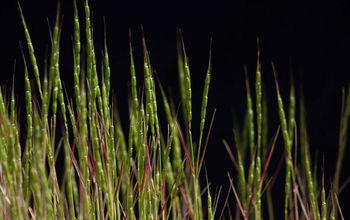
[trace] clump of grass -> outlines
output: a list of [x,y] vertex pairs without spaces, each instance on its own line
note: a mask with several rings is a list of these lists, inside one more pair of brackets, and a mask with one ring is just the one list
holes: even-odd
[[[175,110],[169,103],[168,98],[160,84],[156,84],[145,39],[143,36],[144,63],[143,61],[144,87],[140,85],[136,76],[135,63],[133,57],[132,43],[130,41],[130,70],[131,94],[129,110],[129,128],[127,132],[123,130],[116,105],[111,94],[110,78],[113,72],[110,68],[106,35],[102,55],[102,69],[98,71],[95,45],[93,39],[89,0],[84,3],[84,15],[80,15],[76,1],[71,1],[74,12],[73,54],[74,62],[73,74],[74,95],[65,94],[61,80],[60,65],[60,45],[62,26],[61,14],[59,4],[51,37],[51,43],[47,66],[40,68],[37,63],[36,55],[24,14],[19,4],[18,7],[24,30],[27,48],[23,50],[26,125],[24,129],[19,130],[18,114],[13,89],[9,101],[0,90],[0,182],[1,192],[0,207],[1,219],[125,219],[193,219],[214,218],[217,199],[212,200],[212,195],[208,187],[200,185],[199,176],[206,147],[201,141],[205,135],[206,114],[211,74],[211,62],[209,57],[208,71],[205,76],[202,107],[200,119],[200,138],[192,138],[192,101],[190,68],[181,34],[179,41],[180,49],[179,58],[180,87],[186,89],[180,93],[184,98],[185,130],[180,127]],[[165,109],[168,127],[162,128],[160,124],[159,108]],[[58,168],[57,155],[62,152],[64,156],[63,168]],[[202,201],[202,192],[207,194],[207,208]],[[23,145],[19,140],[23,131],[27,135]],[[158,85],[161,92],[162,103],[157,98]],[[63,180],[58,179],[58,173],[63,174]],[[144,88],[141,95],[136,91],[140,88]],[[30,61],[28,66],[26,53],[29,54]],[[195,147],[194,139],[198,140],[199,146]],[[183,69],[185,73],[184,82],[182,76]]]
[[[140,64],[135,63],[130,31],[129,53],[130,57],[130,75],[129,126],[126,131],[122,124],[111,89],[110,78],[114,72],[110,67],[107,38],[105,33],[101,59],[101,68],[97,68],[97,49],[94,41],[89,0],[84,1],[83,15],[79,14],[79,5],[73,0],[74,17],[72,21],[74,26],[72,49],[74,65],[72,75],[75,94],[69,95],[64,91],[60,70],[60,52],[62,17],[59,4],[51,34],[50,51],[43,68],[38,66],[36,55],[24,14],[19,4],[18,7],[26,41],[22,48],[24,72],[25,126],[20,127],[13,84],[11,94],[0,93],[0,219],[208,219],[221,218],[217,212],[220,190],[213,194],[207,175],[205,185],[200,184],[201,172],[215,111],[209,124],[207,118],[207,109],[212,73],[211,46],[209,52],[208,68],[203,79],[203,92],[200,113],[193,113],[192,102],[191,71],[182,34],[178,31],[178,60],[179,83],[183,122],[179,120],[172,98],[168,96],[152,70],[151,59],[145,38],[142,39],[144,61]],[[343,216],[338,197],[342,189],[339,185],[343,159],[346,151],[350,112],[350,87],[344,92],[340,123],[338,158],[331,188],[327,189],[324,184],[325,178],[317,172],[317,161],[312,161],[311,157],[306,120],[307,116],[303,96],[297,97],[292,76],[288,102],[282,98],[277,78],[277,71],[272,64],[275,80],[277,105],[273,108],[278,113],[279,125],[271,139],[268,131],[269,127],[267,101],[264,86],[259,44],[258,40],[257,61],[253,88],[246,68],[246,84],[247,108],[242,130],[237,125],[234,129],[235,147],[233,151],[226,140],[222,141],[237,171],[237,176],[227,174],[236,203],[236,219],[262,219],[266,216],[270,219],[275,219],[277,211],[273,207],[272,190],[278,171],[271,173],[269,168],[279,137],[282,132],[284,153],[281,161],[285,160],[284,219],[336,219]],[[136,76],[136,65],[142,65],[144,86]],[[59,153],[64,155],[63,164],[56,161]],[[198,127],[191,122],[198,116],[200,123]],[[191,132],[198,128],[199,137],[194,137]],[[160,118],[159,109],[165,111],[165,118]],[[160,120],[166,121],[167,127],[161,126]],[[59,173],[64,177],[59,180]],[[229,217],[233,218],[229,209]]]
[[[234,127],[236,157],[225,139],[224,144],[237,172],[237,184],[234,183],[233,178],[229,174],[230,185],[235,197],[237,210],[236,218],[251,219],[261,219],[264,215],[270,219],[275,219],[277,212],[273,207],[271,192],[277,175],[279,166],[274,173],[269,174],[268,169],[276,144],[277,139],[281,132],[284,145],[284,157],[286,172],[285,171],[284,219],[335,219],[339,216],[344,219],[338,200],[339,193],[339,181],[343,158],[345,153],[348,134],[348,127],[350,103],[350,85],[347,93],[343,92],[343,102],[340,125],[338,158],[332,185],[329,189],[325,189],[324,174],[317,173],[317,162],[311,160],[310,150],[306,120],[306,111],[303,96],[297,99],[294,85],[293,76],[291,80],[288,107],[288,115],[285,109],[285,100],[282,99],[277,78],[277,72],[272,62],[272,70],[275,77],[277,109],[280,124],[269,146],[266,145],[268,124],[267,113],[266,94],[262,93],[262,77],[260,60],[260,51],[258,47],[257,62],[257,68],[255,74],[255,100],[253,100],[248,74],[246,68],[246,84],[247,102],[246,119],[241,132],[238,127]],[[267,213],[263,215],[262,203],[266,203]],[[295,119],[297,113],[300,120]],[[299,160],[297,153],[301,154]],[[265,153],[261,152],[262,147]],[[255,111],[253,102],[255,101]]]

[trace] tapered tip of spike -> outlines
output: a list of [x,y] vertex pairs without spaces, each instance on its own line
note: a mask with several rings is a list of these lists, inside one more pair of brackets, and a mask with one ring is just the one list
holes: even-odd
[[145,37],[143,25],[141,24],[140,28],[141,28],[142,42],[144,47],[146,47]]
[[274,76],[276,87],[277,90],[279,90],[278,82],[277,73],[274,62],[271,62],[272,69]]
[[22,7],[19,0],[17,2],[17,8],[21,18],[22,22],[24,22],[24,17]]
[[210,38],[209,53],[209,68],[211,68],[212,56],[212,37]]
[[149,56],[146,42],[143,28],[143,25],[141,25],[142,42],[142,43],[144,51],[144,62],[148,63],[149,61],[149,57],[147,56]]
[[245,80],[248,81],[249,81],[248,70],[248,68],[246,64],[244,66],[244,70]]
[[271,65],[273,72],[274,76],[276,76],[276,72],[275,65],[273,61],[271,61]]
[[129,28],[128,31],[129,40],[129,44],[131,44],[132,32],[131,28]]
[[21,12],[22,10],[21,5],[19,0],[17,0],[17,6],[19,11]]
[[129,38],[129,51],[131,59],[133,59],[132,54],[132,32],[130,27],[128,32]]
[[179,51],[181,51],[182,52],[183,58],[186,64],[188,61],[188,59],[186,53],[185,45],[182,32],[180,28],[177,29],[178,41],[178,45],[179,49],[178,47]]

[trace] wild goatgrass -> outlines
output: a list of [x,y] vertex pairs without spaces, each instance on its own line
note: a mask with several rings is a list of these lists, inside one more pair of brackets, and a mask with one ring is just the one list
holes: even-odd
[[[160,82],[154,76],[145,37],[142,38],[143,52],[143,63],[135,63],[132,42],[129,42],[130,74],[129,126],[125,132],[111,89],[110,78],[114,71],[110,68],[107,39],[105,35],[101,59],[101,68],[98,68],[89,1],[83,3],[83,15],[79,14],[79,6],[76,1],[71,1],[74,9],[73,24],[73,69],[74,95],[68,95],[63,88],[60,70],[60,52],[62,17],[59,5],[50,37],[50,49],[43,68],[38,66],[36,54],[21,6],[18,7],[26,41],[22,48],[24,72],[25,126],[20,126],[13,85],[9,95],[0,90],[0,219],[219,219],[226,210],[231,218],[232,210],[226,208],[219,214],[218,206],[221,189],[214,193],[207,177],[205,186],[200,184],[204,158],[213,119],[208,123],[207,109],[212,73],[211,48],[209,52],[208,68],[203,78],[203,92],[200,113],[192,111],[191,71],[182,34],[178,30],[178,68],[182,115],[183,121],[179,121],[178,113],[174,106],[172,97],[168,97]],[[273,186],[275,173],[269,173],[269,166],[281,132],[283,140],[285,156],[284,219],[332,219],[343,218],[338,199],[341,190],[339,185],[343,159],[346,151],[350,110],[350,87],[344,92],[340,126],[338,158],[331,188],[325,189],[325,176],[317,174],[317,163],[312,161],[307,131],[305,103],[302,96],[297,98],[293,80],[290,87],[289,101],[283,100],[278,83],[276,69],[272,65],[275,78],[277,106],[272,108],[278,111],[280,125],[273,137],[269,137],[268,107],[260,61],[259,41],[254,86],[253,88],[246,70],[246,115],[242,128],[234,127],[235,145],[232,149],[227,141],[223,141],[237,172],[228,176],[230,186],[235,198],[236,218],[250,219],[275,218],[278,211],[274,209],[271,190]],[[136,65],[143,65],[143,86],[136,77]],[[159,109],[165,112],[166,127],[161,127]],[[58,169],[57,157],[59,153],[63,154],[62,168]],[[193,117],[198,117],[200,122],[198,126],[192,124]],[[193,129],[198,129],[199,137],[192,136]],[[300,159],[296,160],[295,149],[299,149]],[[63,175],[62,179],[58,178],[59,174]]]

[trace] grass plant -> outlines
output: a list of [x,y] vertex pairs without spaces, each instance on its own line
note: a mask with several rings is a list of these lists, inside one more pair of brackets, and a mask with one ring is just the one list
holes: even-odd
[[[212,56],[210,48],[206,74],[203,74],[203,88],[200,112],[193,112],[192,100],[191,70],[182,33],[178,31],[177,56],[181,110],[179,114],[174,106],[172,97],[167,95],[161,83],[156,77],[152,68],[150,55],[144,35],[142,39],[143,51],[143,63],[135,63],[130,31],[130,88],[128,128],[123,127],[111,87],[111,76],[115,72],[110,67],[107,38],[105,33],[101,58],[97,58],[98,50],[95,46],[89,1],[79,2],[72,0],[72,6],[74,10],[72,46],[73,61],[73,94],[66,94],[61,77],[60,50],[62,26],[62,14],[58,5],[54,24],[50,33],[51,41],[44,68],[39,66],[24,12],[18,2],[18,9],[26,42],[21,43],[24,71],[24,94],[25,108],[21,112],[18,107],[13,85],[9,95],[0,90],[0,219],[217,219],[222,218],[218,209],[221,190],[214,191],[203,169],[204,158],[215,113],[209,113],[212,119],[209,124],[207,111],[212,73]],[[344,218],[338,199],[341,190],[340,178],[347,142],[350,112],[350,87],[344,92],[340,123],[338,158],[331,188],[325,188],[325,176],[317,171],[317,162],[312,160],[306,122],[307,116],[303,96],[297,97],[293,80],[290,87],[289,100],[283,100],[279,87],[276,68],[272,64],[275,80],[277,106],[268,106],[264,86],[261,59],[258,40],[257,60],[254,87],[251,86],[250,75],[246,70],[246,111],[243,126],[234,128],[234,147],[224,140],[224,144],[237,172],[227,176],[235,199],[232,204],[237,205],[235,219],[276,219],[271,190],[276,176],[269,168],[279,137],[283,138],[285,169],[284,204],[284,219],[313,219],[320,220]],[[268,111],[278,111],[279,127],[270,138]],[[143,65],[143,80],[136,77],[136,65]],[[222,214],[226,210],[229,218],[235,218],[229,213],[235,213],[225,205]],[[23,126],[19,120],[19,114],[23,114],[26,120]],[[199,117],[199,126],[193,124],[193,117]],[[63,155],[63,162],[56,161],[59,154]],[[202,176],[206,176],[206,185],[200,182]],[[161,121],[165,121],[167,126],[162,126]],[[160,110],[165,112],[163,119]],[[98,59],[102,61],[99,69]]]

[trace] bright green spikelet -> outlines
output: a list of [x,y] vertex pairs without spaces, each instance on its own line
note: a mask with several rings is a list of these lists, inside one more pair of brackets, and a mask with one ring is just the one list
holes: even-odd
[[295,95],[295,91],[293,77],[290,78],[292,78],[291,81],[290,95],[289,102],[289,107],[288,124],[288,133],[291,140],[292,141],[294,135],[295,121],[295,108],[296,102]]
[[[14,77],[13,79],[13,83],[11,91],[10,110],[10,119],[11,131],[13,139],[13,145],[14,159],[13,157],[14,168],[15,172],[14,173],[17,184],[22,185],[22,175],[21,170],[22,166],[21,157],[21,147],[19,141],[19,135],[17,125],[17,120],[15,103],[14,84]],[[18,191],[22,191],[21,187],[20,189],[19,187]]]
[[[247,74],[247,70],[245,69],[246,78],[245,83],[246,81],[247,99],[247,104],[248,124],[248,131],[249,145],[251,162],[249,167],[248,174],[247,196],[247,201],[250,201],[251,197],[255,195],[256,194],[252,191],[254,182],[255,170],[255,161],[256,153],[254,149],[255,149],[255,133],[253,105],[251,95],[248,76]],[[248,210],[248,207],[246,207],[246,210]]]
[[96,60],[94,47],[93,40],[93,34],[91,22],[90,17],[90,10],[88,0],[86,0],[85,3],[85,26],[87,55],[87,67],[88,85],[90,86],[89,93],[89,98],[91,105],[92,109],[91,109],[94,113],[96,110],[96,98],[101,112],[102,110],[102,100],[100,96],[100,88],[99,86],[97,73],[96,66]]
[[179,41],[179,46],[178,51],[179,49],[178,59],[181,59],[181,61],[178,61],[179,68],[179,72],[181,93],[182,98],[184,107],[184,117],[186,120],[187,125],[189,128],[189,130],[191,130],[192,110],[192,97],[191,82],[190,67],[189,69],[188,59],[185,48],[184,42],[181,31],[179,30],[178,29]]
[[[185,78],[184,76],[185,97],[186,115],[188,131],[187,133],[188,137],[189,149],[190,149],[191,161],[193,167],[196,165],[195,150],[193,145],[191,125],[192,123],[192,98],[191,77],[190,70],[188,62],[188,56],[187,58],[184,42],[180,32],[182,48],[183,59]],[[195,169],[192,174],[193,188],[194,192],[193,199],[193,205],[194,212],[200,219],[202,214],[201,211],[201,202],[199,188],[199,184],[198,179],[197,177],[199,172],[198,167],[195,167]]]
[[40,77],[39,71],[36,58],[34,48],[31,39],[29,31],[27,27],[22,9],[19,3],[18,4],[18,8],[20,15],[23,27],[24,27],[25,36],[30,57],[31,62],[33,67],[34,74],[37,84],[41,98],[42,98],[42,91]]
[[43,87],[43,96],[41,105],[43,120],[46,120],[48,115],[49,103],[50,99],[49,92],[49,81],[47,71],[44,72]]
[[209,87],[210,83],[212,70],[211,62],[211,47],[210,45],[209,59],[208,63],[208,67],[205,79],[204,89],[203,90],[202,102],[201,113],[200,128],[200,132],[198,148],[197,157],[197,163],[199,163],[200,152],[201,150],[203,132],[205,123],[206,115],[208,100]]
[[207,181],[207,199],[208,213],[208,217],[207,215],[208,220],[212,220],[213,218],[212,200],[210,192],[210,185],[208,181],[208,178]]
[[[155,86],[155,82],[153,77],[151,77],[152,89],[152,99],[154,114],[154,123],[156,135],[158,139],[157,141],[159,144],[160,133],[159,122],[158,115],[158,111],[157,102]],[[152,71],[151,72],[152,74]]]
[[[112,123],[111,124],[110,112],[109,108],[110,108],[109,102],[110,98],[110,82],[111,72],[110,67],[108,50],[107,46],[106,33],[104,35],[104,44],[103,61],[103,65],[102,84],[102,98],[103,106],[104,122],[107,130],[109,130]],[[106,137],[106,140],[109,141],[109,137]]]
[[104,41],[104,80],[106,88],[106,96],[107,100],[109,100],[110,94],[110,81],[111,73],[109,61],[109,57],[107,43],[106,38],[106,34],[105,32]]
[[184,56],[182,48],[182,38],[181,31],[182,30],[178,29],[177,34],[177,59],[179,78],[179,83],[181,99],[182,111],[184,119],[186,122],[188,121],[186,111],[187,107],[186,106],[186,94],[185,79],[184,60]]
[[26,61],[24,57],[24,61],[25,81],[25,90],[26,108],[26,114],[28,131],[27,136],[28,139],[31,139],[33,135],[33,123],[32,116],[33,112],[32,107],[32,100],[31,87],[28,72]]
[[260,186],[261,186],[260,182],[261,170],[261,155],[262,133],[262,84],[261,73],[260,54],[259,41],[258,41],[257,59],[256,80],[255,84],[256,94],[256,103],[257,125],[257,147],[256,162],[255,191],[256,209],[255,218],[257,219],[261,219],[261,191]]
[[152,135],[156,134],[155,133],[154,129],[155,121],[154,111],[153,98],[153,86],[150,66],[149,57],[148,51],[146,45],[144,37],[143,39],[144,59],[144,77],[145,85],[146,105],[146,121],[147,125],[149,124],[151,131]]
[[78,10],[76,2],[76,0],[73,1],[74,5],[74,39],[73,37],[74,47],[73,53],[74,61],[74,74],[73,72],[74,78],[74,84],[75,100],[77,104],[80,102],[80,96],[81,98],[80,91],[80,74],[81,70],[80,61],[81,63],[80,55],[81,51],[80,32],[80,27]]
[[59,49],[60,34],[61,30],[60,29],[60,20],[59,18],[60,14],[60,10],[59,6],[58,6],[56,14],[56,18],[54,28],[51,45],[50,65],[49,70],[49,80],[50,84],[52,83],[53,90],[52,97],[52,109],[54,117],[56,117],[57,107],[57,98],[59,90],[59,84],[58,86],[59,80],[59,63],[60,47]]
[[[51,85],[53,89],[52,98],[52,104],[53,120],[52,131],[51,144],[48,143],[47,150],[48,161],[50,168],[51,175],[50,176],[50,182],[52,189],[54,198],[59,193],[59,189],[55,167],[55,161],[54,157],[55,151],[55,141],[56,123],[57,103],[57,99],[59,91],[59,62],[60,50],[59,46],[61,29],[60,31],[60,18],[59,20],[60,12],[60,5],[58,4],[56,15],[56,17],[53,34],[52,36],[50,61],[49,72],[49,88],[48,86],[49,91],[44,91],[44,93],[48,92],[49,95],[51,91]],[[53,205],[53,215],[60,215],[56,212],[59,211],[57,207],[61,201],[58,196],[57,200],[58,201],[54,200]],[[47,121],[47,117],[44,116],[42,123],[43,123],[42,128],[49,126]],[[45,95],[47,105],[48,107],[50,102],[49,98]],[[45,141],[50,142],[49,138],[46,138],[46,140],[42,142],[45,143]],[[43,133],[42,137],[44,137],[44,128]],[[45,115],[47,115],[47,112],[45,111]],[[60,216],[64,216],[61,213]]]
[[[93,39],[92,35],[93,35],[90,18],[90,10],[88,0],[85,0],[85,20],[87,52],[87,71],[89,90],[89,121],[90,125],[96,124],[97,116],[96,99],[103,119],[103,110],[102,101],[98,79],[96,67],[96,60]],[[98,146],[99,144],[97,134],[97,130],[96,126],[91,126],[90,133],[92,139],[92,143],[93,155],[96,162],[97,170],[98,182],[100,182],[103,175],[102,168],[100,151]],[[90,212],[93,210],[90,208]]]
[[250,155],[252,156],[254,154],[255,142],[254,118],[253,105],[250,89],[249,80],[247,73],[247,70],[246,72],[246,79],[245,81],[246,85],[247,101],[247,105],[248,123],[248,130]]
[[[288,128],[287,122],[284,110],[283,103],[280,92],[276,76],[275,78],[276,90],[277,95],[278,111],[281,125],[283,137],[285,144],[287,153],[289,153],[291,150],[291,142],[289,137]],[[275,73],[275,68],[274,71]],[[273,67],[274,69],[274,66]]]
[[[59,193],[59,189],[57,177],[55,167],[55,160],[54,156],[55,152],[55,142],[56,124],[57,102],[57,98],[59,91],[58,82],[59,84],[59,59],[60,23],[59,17],[60,15],[60,8],[58,4],[57,10],[56,17],[53,34],[51,37],[51,52],[50,56],[49,77],[48,82],[44,81],[44,100],[42,103],[43,112],[42,115],[42,140],[43,148],[46,149],[48,162],[51,175],[49,176],[50,182],[50,187],[52,187],[52,191],[53,197],[57,197],[57,199],[54,199],[52,204],[53,210],[53,215],[57,215],[64,216],[56,212],[61,211],[56,207],[60,206],[61,200],[58,195]],[[52,136],[48,137],[47,132],[49,128],[48,119],[48,112],[50,101],[49,94],[51,93],[51,89],[53,89],[52,96],[52,109],[53,115],[52,132]],[[45,80],[48,78],[45,72]]]
[[189,70],[188,58],[186,55],[184,44],[184,42],[183,41],[184,58],[184,62],[185,78],[185,82],[186,100],[186,104],[188,124],[189,128],[191,128],[192,114],[192,96],[191,81],[190,68]]
[[23,53],[21,54],[23,55],[25,78],[25,92],[26,108],[27,130],[27,137],[25,153],[24,177],[24,195],[25,199],[27,199],[29,195],[29,179],[30,175],[29,171],[31,164],[32,160],[33,148],[32,144],[33,132],[33,118],[32,101],[31,88],[26,61]]
[[104,60],[103,64],[102,87],[102,92],[103,108],[104,114],[103,123],[105,128],[102,127],[99,135],[101,140],[103,140],[105,147],[105,160],[103,160],[103,169],[105,172],[105,176],[107,180],[103,190],[109,192],[106,196],[107,204],[109,210],[112,218],[115,219],[116,212],[119,212],[115,205],[113,201],[113,195],[114,193],[112,189],[112,185],[114,185],[117,177],[116,157],[112,137],[114,136],[112,132],[111,127],[113,125],[112,120],[110,116],[109,101],[110,79],[110,71],[108,53],[106,39],[106,33],[105,35],[105,50],[103,54],[103,60]]
[[[135,145],[138,145],[139,139],[138,132],[139,134],[139,126],[140,128],[139,122],[140,124],[139,117],[139,102],[137,92],[137,83],[135,66],[133,52],[131,41],[131,30],[129,30],[129,46],[130,66],[130,71],[131,91],[131,105],[132,103],[131,113],[130,117],[134,120],[133,127],[130,127],[132,133],[128,135],[133,136],[132,140],[134,141]],[[132,150],[132,146],[128,146],[131,148]],[[130,156],[130,162],[131,160],[131,155]],[[132,154],[132,151],[129,153]]]
[[182,153],[181,148],[178,131],[177,128],[176,124],[177,122],[178,124],[177,119],[175,116],[171,116],[173,117],[174,127],[174,132],[173,137],[174,135],[173,141],[174,141],[172,154],[173,160],[174,169],[175,171],[179,171],[181,169],[182,165],[182,156],[181,158]]
[[285,210],[284,208],[285,219],[289,218],[288,217],[288,213],[289,201],[291,194],[291,179],[293,170],[292,153],[291,154],[292,142],[289,136],[287,122],[284,110],[283,103],[281,96],[277,79],[276,71],[274,65],[272,64],[273,71],[275,75],[275,80],[277,97],[278,109],[281,127],[282,128],[282,132],[285,145],[286,155],[286,172],[285,193]]
[[243,207],[245,207],[247,206],[246,188],[246,182],[245,175],[244,164],[242,160],[241,154],[238,152],[237,158],[238,157],[239,175],[239,182],[240,196]]
[[256,79],[255,83],[256,95],[256,104],[257,124],[257,139],[258,155],[260,155],[261,144],[262,140],[262,85],[261,72],[260,55],[259,40],[258,42],[257,60]]
[[[16,111],[15,102],[14,86],[14,82],[13,80],[13,85],[11,91],[10,111],[10,115],[11,135],[13,139],[13,146],[10,148],[13,148],[14,155],[13,159],[15,180],[18,185],[22,186],[23,181],[22,174],[21,148],[19,140],[19,135],[17,121]],[[21,192],[22,194],[22,188],[19,188],[15,190],[18,192],[16,193]]]
[[137,87],[137,83],[135,66],[133,52],[131,41],[131,32],[129,29],[129,38],[130,40],[129,45],[130,63],[130,69],[131,87],[131,92],[132,98],[133,110],[136,114],[138,111],[138,102]]

